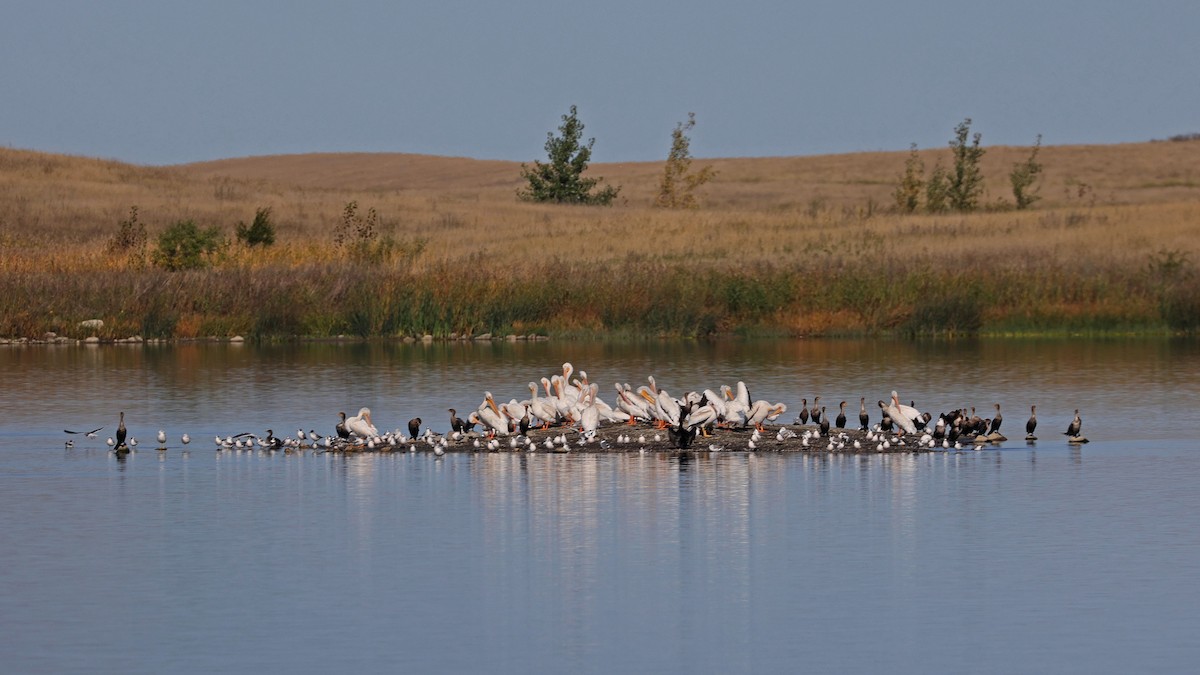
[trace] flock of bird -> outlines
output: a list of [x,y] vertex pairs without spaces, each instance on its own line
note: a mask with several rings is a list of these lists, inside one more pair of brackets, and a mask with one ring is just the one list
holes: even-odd
[[[618,445],[668,444],[671,449],[692,449],[697,439],[714,439],[718,430],[752,430],[741,449],[754,450],[762,445],[767,426],[788,411],[787,404],[752,398],[744,382],[674,396],[649,376],[643,386],[616,383],[612,405],[599,396],[599,385],[590,381],[585,370],[574,378],[574,367],[567,361],[560,372],[528,384],[530,398],[498,403],[490,391],[484,392],[482,402],[463,419],[454,408],[448,409],[448,432],[436,433],[419,418],[410,419],[405,430],[379,431],[372,420],[370,408],[363,407],[351,418],[341,411],[333,433],[325,436],[312,429],[281,438],[268,428],[264,436],[248,432],[213,437],[217,450],[280,450],[315,449],[323,451],[406,450],[430,449],[439,457],[449,449],[569,451],[573,443],[584,450],[591,445],[606,450]],[[998,402],[990,418],[981,418],[971,406],[934,415],[917,409],[915,402],[902,404],[895,390],[888,400],[877,401],[879,420],[872,427],[865,396],[860,398],[857,426],[848,426],[847,401],[841,401],[833,420],[817,395],[810,406],[805,398],[793,424],[804,428],[799,433],[783,424],[774,435],[777,445],[796,438],[803,449],[879,451],[962,448],[964,443],[978,446],[1008,440],[1000,433],[1003,417]],[[137,438],[128,435],[122,410],[115,435],[105,442],[115,453],[128,453],[139,444]],[[1086,443],[1078,409],[1065,434],[1071,443]],[[1027,441],[1036,440],[1036,406],[1032,406],[1025,428]],[[103,427],[87,431],[63,430],[68,434],[97,438]],[[167,435],[161,428],[156,435],[159,450],[166,449]],[[602,425],[617,426],[618,434],[599,435]],[[708,450],[722,450],[728,447],[710,441]],[[179,438],[186,447],[192,439],[185,433]],[[532,439],[530,431],[541,431],[539,440]],[[650,426],[648,430],[634,432],[639,424]]]

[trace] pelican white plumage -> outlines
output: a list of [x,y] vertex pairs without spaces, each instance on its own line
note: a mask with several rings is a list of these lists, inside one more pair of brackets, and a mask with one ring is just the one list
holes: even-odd
[[510,432],[510,426],[506,415],[498,407],[491,392],[485,392],[485,399],[476,412],[477,417],[488,431],[489,436],[501,435],[508,436]]
[[595,396],[598,389],[598,385],[588,385],[580,399],[583,403],[583,407],[580,411],[580,429],[585,439],[590,439],[595,437],[598,427],[600,416],[600,411],[596,404]]
[[629,415],[628,424],[634,425],[637,419],[651,420],[652,416],[647,401],[632,391],[629,384],[614,383],[617,393],[617,407]]
[[659,410],[661,414],[661,420],[669,427],[679,426],[680,418],[682,411],[680,402],[673,397],[664,389],[659,389],[656,401]]
[[782,403],[776,404],[772,404],[765,400],[758,400],[753,403],[747,416],[747,424],[752,425],[760,432],[764,432],[763,423],[766,421],[773,420],[787,410],[786,405]]
[[539,421],[542,428],[546,428],[557,421],[557,410],[552,403],[538,395],[538,387],[536,383],[531,381],[528,384],[531,394],[528,404],[530,413]]
[[361,407],[357,415],[345,419],[345,428],[351,433],[360,438],[366,438],[378,436],[378,430],[372,422],[370,409],[366,407]]
[[721,390],[725,397],[724,406],[724,418],[726,423],[733,427],[746,427],[750,406],[751,405],[743,400],[743,393],[748,398],[748,392],[743,382],[738,381],[738,394],[736,396],[729,385],[721,385]]
[[689,429],[699,429],[701,434],[706,436],[709,435],[709,429],[718,422],[720,416],[716,408],[711,401],[706,401],[704,404],[696,407],[691,410],[684,421],[684,426]]
[[896,426],[907,433],[916,433],[915,425],[913,421],[915,416],[910,417],[903,408],[908,408],[910,411],[915,410],[909,406],[901,406],[898,397],[897,392],[893,391],[889,402],[880,401],[879,404],[883,413],[887,415]]

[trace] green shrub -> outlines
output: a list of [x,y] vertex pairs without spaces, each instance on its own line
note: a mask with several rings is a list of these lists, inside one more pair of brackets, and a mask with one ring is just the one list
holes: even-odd
[[172,225],[159,235],[153,258],[155,264],[170,271],[205,268],[210,265],[213,257],[222,249],[219,227],[201,229],[192,220],[182,220]]
[[607,186],[599,188],[600,178],[586,178],[582,176],[588,165],[595,139],[590,139],[585,145],[580,142],[584,125],[578,118],[576,106],[571,105],[569,115],[563,115],[559,130],[561,135],[556,138],[552,132],[548,133],[545,148],[549,161],[545,163],[535,160],[532,168],[522,164],[522,178],[528,182],[527,188],[518,191],[518,197],[523,200],[541,202],[610,205],[619,192],[619,187]]
[[1029,157],[1022,162],[1014,164],[1009,176],[1017,209],[1026,209],[1040,198],[1036,193],[1035,184],[1043,170],[1042,164],[1036,160],[1040,148],[1042,136],[1039,134]]
[[955,128],[955,139],[950,142],[954,160],[954,167],[950,173],[947,194],[951,208],[964,212],[973,211],[978,205],[979,199],[983,191],[983,179],[980,164],[985,151],[981,146],[981,133],[975,133],[970,144],[966,143],[970,132],[971,119],[967,118]]
[[924,177],[924,164],[917,152],[917,147],[915,143],[910,146],[910,154],[905,164],[905,170],[898,185],[893,194],[897,209],[904,213],[914,213],[919,206],[921,193],[925,187]]
[[691,172],[692,157],[690,151],[690,139],[687,134],[695,125],[695,113],[688,113],[689,119],[687,123],[678,123],[672,134],[672,145],[664,168],[655,205],[662,208],[694,208],[698,206],[695,191],[713,178],[717,172],[709,165],[696,172]]
[[271,210],[268,206],[257,209],[253,223],[249,226],[240,221],[236,227],[236,238],[251,247],[258,245],[269,246],[275,242],[275,228],[270,218]]
[[916,336],[941,335],[956,336],[977,334],[983,325],[983,306],[977,291],[970,288],[951,288],[924,294],[917,300],[912,313],[904,325],[905,333]]

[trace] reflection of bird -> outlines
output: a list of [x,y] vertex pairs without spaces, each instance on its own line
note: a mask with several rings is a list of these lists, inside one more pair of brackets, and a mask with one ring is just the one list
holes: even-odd
[[1075,409],[1075,415],[1065,434],[1071,437],[1076,437],[1080,435],[1081,427],[1081,419],[1079,409]]
[[100,427],[87,432],[79,431],[75,431],[63,429],[66,434],[85,434],[87,438],[96,438],[98,432],[105,427]]

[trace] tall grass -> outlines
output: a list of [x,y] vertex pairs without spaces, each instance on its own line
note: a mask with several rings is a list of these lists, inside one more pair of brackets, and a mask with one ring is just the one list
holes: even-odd
[[[603,173],[624,186],[628,201],[608,209],[521,204],[511,196],[520,172],[507,184],[490,162],[485,183],[471,186],[446,177],[414,189],[319,187],[301,171],[285,182],[208,175],[209,167],[152,168],[0,149],[0,336],[36,336],[48,331],[71,335],[80,320],[103,318],[102,337],[194,337],[239,334],[270,339],[294,336],[547,333],[559,335],[860,334],[941,334],[1194,330],[1195,285],[1184,283],[1200,247],[1200,190],[1135,187],[1191,180],[1187,163],[1171,153],[1180,143],[1102,148],[1043,148],[1047,179],[1039,209],[939,215],[889,213],[873,206],[887,201],[906,154],[712,161],[722,177],[706,187],[706,209],[681,213],[651,207],[660,164],[609,165]],[[178,219],[220,229],[231,240],[234,224],[270,207],[278,238],[274,247],[250,249],[231,243],[211,269],[168,272],[104,249],[134,206],[151,240]],[[369,252],[334,244],[335,231],[350,201],[379,214]],[[986,162],[1007,166],[1025,149],[988,149],[984,174],[1005,177]],[[1163,251],[1174,269],[1169,285],[1163,275]],[[1111,168],[1114,157],[1127,163],[1124,174]],[[459,159],[463,176],[476,165]],[[366,186],[383,179],[355,175]]]

